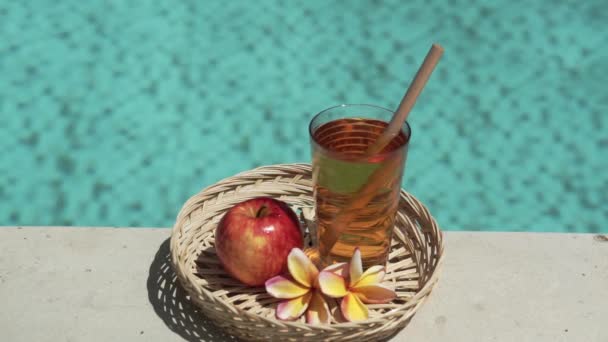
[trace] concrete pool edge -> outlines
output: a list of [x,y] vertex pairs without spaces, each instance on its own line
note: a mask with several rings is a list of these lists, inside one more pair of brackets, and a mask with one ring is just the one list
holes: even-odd
[[[0,317],[0,329],[3,339],[14,341],[39,341],[70,340],[103,341],[111,339],[153,341],[184,341],[193,331],[207,340],[221,340],[224,334],[203,320],[180,329],[167,310],[168,301],[164,289],[156,287],[168,270],[158,263],[164,261],[170,229],[165,228],[41,227],[1,227],[0,232],[0,295],[5,305]],[[547,233],[475,232],[446,231],[446,255],[438,286],[408,326],[395,337],[393,341],[485,341],[489,340],[582,341],[608,340],[608,333],[600,324],[602,317],[608,316],[608,244],[595,234]],[[190,307],[182,302],[184,310]]]

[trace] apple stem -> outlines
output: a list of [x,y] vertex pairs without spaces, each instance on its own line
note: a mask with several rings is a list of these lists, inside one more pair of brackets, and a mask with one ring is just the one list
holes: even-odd
[[266,216],[267,211],[267,207],[266,205],[262,205],[259,209],[256,214],[256,218],[260,218],[261,217]]

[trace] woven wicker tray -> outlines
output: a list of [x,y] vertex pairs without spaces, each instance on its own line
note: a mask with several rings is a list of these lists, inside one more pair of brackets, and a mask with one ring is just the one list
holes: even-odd
[[442,234],[437,224],[423,204],[406,192],[402,191],[385,281],[391,282],[397,293],[398,298],[388,304],[369,305],[370,317],[367,321],[354,323],[334,322],[328,325],[308,325],[302,321],[288,322],[276,320],[274,310],[278,300],[267,295],[263,287],[255,288],[246,287],[226,274],[220,265],[214,250],[214,232],[221,215],[234,205],[244,200],[260,196],[269,196],[277,198],[287,203],[298,212],[313,207],[310,164],[282,164],[257,168],[223,180],[201,191],[185,203],[177,218],[171,237],[171,252],[172,262],[179,280],[193,302],[199,306],[202,312],[218,325],[234,335],[247,340],[316,341],[365,341],[386,339],[405,327],[422,303],[426,300],[437,281],[437,275],[443,253]]

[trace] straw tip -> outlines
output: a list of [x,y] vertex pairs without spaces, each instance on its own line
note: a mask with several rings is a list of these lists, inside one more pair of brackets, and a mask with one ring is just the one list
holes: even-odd
[[442,52],[444,51],[444,48],[438,43],[433,43],[432,46],[432,48]]

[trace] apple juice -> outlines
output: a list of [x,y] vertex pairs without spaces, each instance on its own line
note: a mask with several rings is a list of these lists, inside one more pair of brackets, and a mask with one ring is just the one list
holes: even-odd
[[384,265],[387,261],[397,209],[409,138],[409,125],[407,135],[402,131],[380,153],[364,158],[365,151],[370,147],[389,124],[380,120],[354,117],[338,119],[321,124],[314,131],[311,124],[314,194],[317,222],[317,237],[321,262],[326,265],[336,262],[349,261],[356,247],[360,248],[364,266]]

